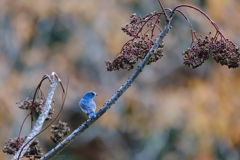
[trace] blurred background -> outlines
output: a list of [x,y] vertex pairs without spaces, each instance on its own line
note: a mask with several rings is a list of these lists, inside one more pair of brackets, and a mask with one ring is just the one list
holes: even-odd
[[[187,22],[183,17],[176,13],[172,22],[173,28],[164,40],[164,57],[156,62],[146,67],[133,84],[116,103],[97,121],[64,150],[59,154],[66,156],[53,159],[86,160],[235,160],[240,159],[240,73],[240,69],[230,69],[217,63],[211,58],[200,67],[194,70],[184,65],[181,54],[191,43],[190,29]],[[112,60],[129,37],[121,31],[121,27],[128,23],[131,14],[136,13],[144,16],[150,12],[162,10],[156,0],[33,0],[22,0],[18,1],[10,0],[0,0],[0,7],[0,112],[0,141],[2,149],[7,139],[17,137],[21,124],[28,112],[24,110],[20,110],[16,102],[27,98],[32,90],[37,86],[44,74],[51,74],[54,70],[59,76],[65,86],[67,82],[67,76],[70,76],[68,94],[61,119],[67,123],[72,131],[88,118],[80,109],[78,104],[85,92],[92,90],[100,95],[94,99],[99,110],[102,106],[129,77],[133,71],[121,71],[107,72],[104,60]],[[162,0],[164,7],[171,8],[182,3],[187,3],[198,7],[207,13],[218,25],[224,35],[235,43],[240,45],[240,0]],[[182,8],[183,12],[188,16],[196,32],[205,36],[209,31],[215,33],[211,24],[204,16],[192,9]],[[55,146],[50,139],[50,128],[37,137],[43,150],[47,152]],[[55,102],[55,117],[61,106],[61,89],[59,84],[54,96]],[[28,135],[30,131],[30,117],[23,127],[22,136]],[[0,152],[0,160],[6,160],[13,157]],[[42,88],[47,96],[49,82],[45,81]]]

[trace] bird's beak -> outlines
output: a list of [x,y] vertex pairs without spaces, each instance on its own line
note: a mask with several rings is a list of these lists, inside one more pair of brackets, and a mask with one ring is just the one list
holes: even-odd
[[99,95],[95,93],[95,96],[97,96]]

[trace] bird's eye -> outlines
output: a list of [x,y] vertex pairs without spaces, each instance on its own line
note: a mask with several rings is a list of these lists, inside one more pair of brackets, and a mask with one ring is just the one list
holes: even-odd
[[94,93],[91,94],[94,95]]

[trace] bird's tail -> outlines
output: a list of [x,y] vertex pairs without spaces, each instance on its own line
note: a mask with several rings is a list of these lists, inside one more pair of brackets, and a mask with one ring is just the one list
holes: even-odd
[[90,112],[92,113],[89,113],[89,118],[97,117],[95,116],[97,115],[93,112]]

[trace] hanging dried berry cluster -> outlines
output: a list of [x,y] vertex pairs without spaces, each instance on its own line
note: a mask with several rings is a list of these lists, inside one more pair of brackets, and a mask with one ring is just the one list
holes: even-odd
[[[16,104],[18,104],[18,107],[21,109],[27,110],[31,110],[32,105],[32,101],[34,100],[30,100],[27,98],[26,100],[17,102]],[[39,113],[42,109],[44,106],[44,100],[39,98],[36,98],[33,105],[34,105],[34,107],[36,111],[37,112]]]
[[[45,104],[45,100],[42,98],[36,98],[34,101],[34,102],[33,106],[35,111],[40,114],[42,113],[43,108]],[[30,100],[27,98],[26,100],[17,102],[16,104],[18,104],[18,107],[21,109],[27,110],[31,110],[32,105],[32,101],[34,100]],[[51,108],[48,114],[48,118],[47,116],[46,120],[51,120],[54,113],[54,110],[55,109]],[[53,106],[54,104],[54,100],[53,100],[51,105]]]
[[52,120],[53,115],[54,113],[54,109],[52,107],[49,111],[48,116],[46,119],[47,120]]
[[226,39],[220,34],[220,40],[216,40],[219,38],[217,36],[209,38],[211,36],[206,36],[205,39],[199,38],[195,38],[193,43],[195,44],[182,53],[184,62],[184,64],[194,69],[200,66],[209,58],[209,54],[212,53],[214,60],[222,65],[227,65],[229,69],[230,68],[234,68],[239,67],[240,58],[240,54],[238,46],[236,46],[233,42]]
[[[158,25],[156,24],[160,22],[159,17],[160,17],[162,13],[153,12],[155,13],[150,13],[142,19],[141,16],[137,16],[136,14],[132,14],[130,17],[130,25],[126,23],[125,27],[122,27],[122,31],[126,33],[128,35],[133,38],[126,43],[113,61],[105,61],[107,68],[108,71],[112,71],[122,69],[127,69],[129,70],[134,68],[134,64],[140,59],[143,60],[146,56],[149,51],[156,40],[155,38],[153,41],[153,37],[156,38],[157,36],[153,34],[156,27],[160,30],[160,29]],[[164,44],[161,42],[157,49],[152,56],[147,64],[149,65],[153,62],[155,62],[163,56],[163,50]],[[143,27],[146,26],[147,30],[143,33]]]
[[[132,46],[130,44],[128,44],[124,47],[122,51],[123,53],[116,58],[112,61],[106,61],[107,69],[109,71],[117,70],[122,69],[127,69],[129,70],[134,68],[134,65],[138,60],[139,59],[143,60],[149,51],[149,43],[148,45],[146,41],[141,41],[137,42],[134,42]],[[155,62],[163,56],[163,49],[164,45],[165,44],[161,43],[156,50],[153,55],[150,59],[147,64],[149,65],[150,64],[153,62]],[[133,51],[131,48],[132,47],[135,49]],[[150,44],[153,45],[153,42]]]
[[[11,155],[15,155],[16,153],[20,148],[24,142],[26,138],[27,137],[22,137],[20,138],[13,138],[15,139],[10,138],[7,142],[6,140],[3,150],[3,152]],[[39,142],[36,140],[32,142],[32,143],[24,155],[42,155],[44,154],[41,147],[39,146]]]
[[15,154],[19,149],[24,142],[26,138],[22,137],[20,138],[16,138],[12,139],[11,137],[8,141],[5,141],[5,146],[4,144],[3,152],[8,154],[11,155],[15,155]]
[[230,68],[234,68],[239,67],[240,58],[240,54],[239,47],[232,42],[227,39],[226,41],[222,40],[217,41],[211,45],[212,52],[214,60],[222,65],[226,65]]
[[196,39],[197,43],[196,41],[195,45],[189,48],[185,51],[182,53],[185,66],[186,65],[187,65],[192,68],[196,68],[202,65],[209,57],[209,42],[208,37],[207,35],[203,41],[201,38]]
[[57,125],[52,125],[52,129],[51,132],[54,136],[53,137],[51,136],[52,141],[55,143],[59,143],[69,134],[70,130],[70,129],[71,128],[67,127],[67,123],[65,122],[63,122],[60,120]]
[[39,141],[38,140],[34,140],[30,146],[29,147],[25,155],[44,155],[44,151],[43,153],[42,149],[39,145]]

